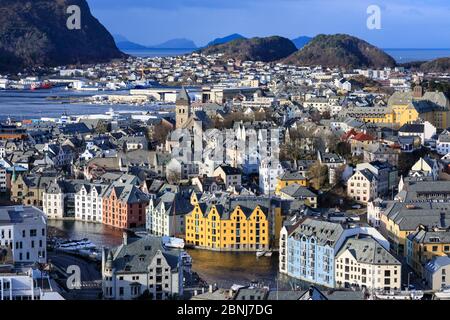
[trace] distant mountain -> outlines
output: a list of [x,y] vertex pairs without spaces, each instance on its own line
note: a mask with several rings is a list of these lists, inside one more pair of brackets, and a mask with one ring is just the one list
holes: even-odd
[[197,47],[195,43],[192,40],[181,38],[177,39],[175,39],[169,40],[163,43],[158,45],[150,46],[150,48],[167,49],[196,49]]
[[223,53],[225,58],[233,58],[239,60],[247,60],[269,62],[280,60],[288,56],[297,51],[297,49],[291,40],[277,36],[271,36],[273,37],[244,39],[236,39],[224,44],[213,45],[200,50],[198,52],[208,55]]
[[[36,0],[30,1],[0,0],[0,71],[15,72],[27,67],[50,66],[76,64],[84,64],[104,62],[117,58],[126,57],[117,47],[112,36],[102,24],[91,14],[89,6],[85,0]],[[76,5],[80,7],[82,15],[82,25],[80,30],[69,30],[66,25],[68,17],[66,10],[69,5]]]
[[114,41],[117,43],[122,42],[126,42],[130,41],[124,36],[119,34],[114,34],[112,35],[114,39]]
[[365,41],[352,36],[343,34],[327,35],[322,34],[315,37],[304,47],[284,60],[284,63],[305,66],[320,65],[330,67],[359,68],[373,68],[392,67],[396,65],[395,60],[383,51]]
[[446,57],[448,58],[441,58],[437,59],[424,63],[420,66],[420,70],[424,72],[449,73],[450,73],[450,57]]
[[300,37],[293,39],[292,38],[292,42],[296,45],[297,49],[301,49],[302,48],[306,45],[313,39],[312,37],[304,36],[300,36]]
[[219,38],[217,38],[207,44],[206,47],[220,44],[224,44],[237,39],[246,39],[245,37],[239,34],[236,33],[225,37]]

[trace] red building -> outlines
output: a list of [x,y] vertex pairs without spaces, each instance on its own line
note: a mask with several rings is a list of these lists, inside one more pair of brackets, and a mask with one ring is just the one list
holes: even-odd
[[112,184],[106,191],[103,197],[102,206],[103,204],[103,215],[102,219],[104,224],[123,229],[136,228],[145,225],[146,208],[149,202],[148,197],[146,194],[136,187],[132,185],[116,185]]

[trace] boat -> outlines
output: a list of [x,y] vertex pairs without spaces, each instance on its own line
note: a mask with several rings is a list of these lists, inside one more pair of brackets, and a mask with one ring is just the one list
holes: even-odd
[[257,251],[256,250],[256,255],[257,257],[261,257],[265,255],[267,253],[265,251],[261,250]]
[[170,237],[162,237],[162,242],[165,247],[169,248],[180,249],[184,249],[185,245],[185,244],[184,240],[180,238]]
[[420,291],[414,290],[412,291],[391,292],[376,292],[375,295],[376,299],[381,300],[420,300],[422,299],[424,295],[423,291]]
[[271,257],[272,255],[272,251],[268,251],[266,252],[265,252],[264,256],[267,257]]
[[64,251],[69,251],[86,250],[95,249],[96,247],[94,244],[87,239],[83,239],[81,240],[73,240],[61,242],[55,245],[55,249],[61,250]]
[[448,288],[444,288],[440,291],[434,293],[435,298],[441,300],[450,300],[450,287],[446,287]]

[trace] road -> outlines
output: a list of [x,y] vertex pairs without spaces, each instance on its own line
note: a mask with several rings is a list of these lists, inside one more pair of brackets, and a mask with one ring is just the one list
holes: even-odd
[[[102,277],[99,269],[95,263],[70,255],[62,253],[50,252],[48,254],[49,261],[60,270],[66,272],[63,276],[59,278],[58,283],[67,291],[62,294],[66,300],[94,300],[99,299],[101,292],[101,281]],[[76,265],[80,268],[81,284],[81,289],[68,290],[66,285],[67,277],[67,268],[72,265]]]

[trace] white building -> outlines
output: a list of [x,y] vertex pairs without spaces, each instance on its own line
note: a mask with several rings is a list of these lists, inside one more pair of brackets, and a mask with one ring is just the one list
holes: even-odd
[[176,296],[183,297],[183,272],[185,265],[191,261],[184,260],[185,255],[180,251],[172,251],[164,249],[161,243],[161,238],[153,237],[148,237],[136,239],[130,239],[124,234],[123,244],[111,251],[103,250],[102,255],[102,283],[104,299],[111,300],[130,300],[135,299],[144,295],[153,300],[166,300]]
[[43,193],[43,209],[48,219],[61,219],[65,216],[64,207],[65,194],[60,184],[60,181],[53,181],[49,186]]
[[32,264],[36,262],[43,263],[47,261],[46,241],[47,229],[47,221],[44,213],[35,207],[27,206],[8,206],[4,207],[0,207],[0,246],[12,251],[12,259],[14,263]]
[[259,188],[262,193],[267,194],[274,193],[278,182],[277,178],[284,174],[284,170],[279,161],[267,159],[263,159],[260,164],[259,169]]
[[77,193],[75,195],[75,219],[77,220],[91,222],[97,222],[101,223],[103,215],[102,214],[103,210],[102,199],[103,193],[108,186],[106,185],[102,185],[86,184],[81,186]]
[[[24,270],[11,270],[8,272],[0,272],[0,301],[15,300],[65,300],[53,287],[53,283],[47,275],[38,270],[32,268]],[[45,289],[42,288],[42,284],[44,284]]]
[[401,290],[401,263],[380,244],[374,239],[370,237],[362,238],[349,238],[343,245],[337,254],[335,260],[335,276],[336,286],[340,287],[360,289],[364,288],[369,289],[390,291],[395,290]]
[[440,135],[439,136],[436,145],[436,149],[437,153],[441,155],[445,155],[449,153],[450,151],[450,132],[446,130]]
[[189,195],[179,193],[167,192],[157,199],[151,199],[149,205],[146,210],[146,230],[151,234],[157,236],[185,236],[185,215],[192,211],[193,207],[191,204]]
[[378,182],[377,178],[371,171],[366,169],[356,171],[354,175],[348,180],[347,185],[347,195],[356,201],[363,203],[367,203],[374,199],[378,196]]

